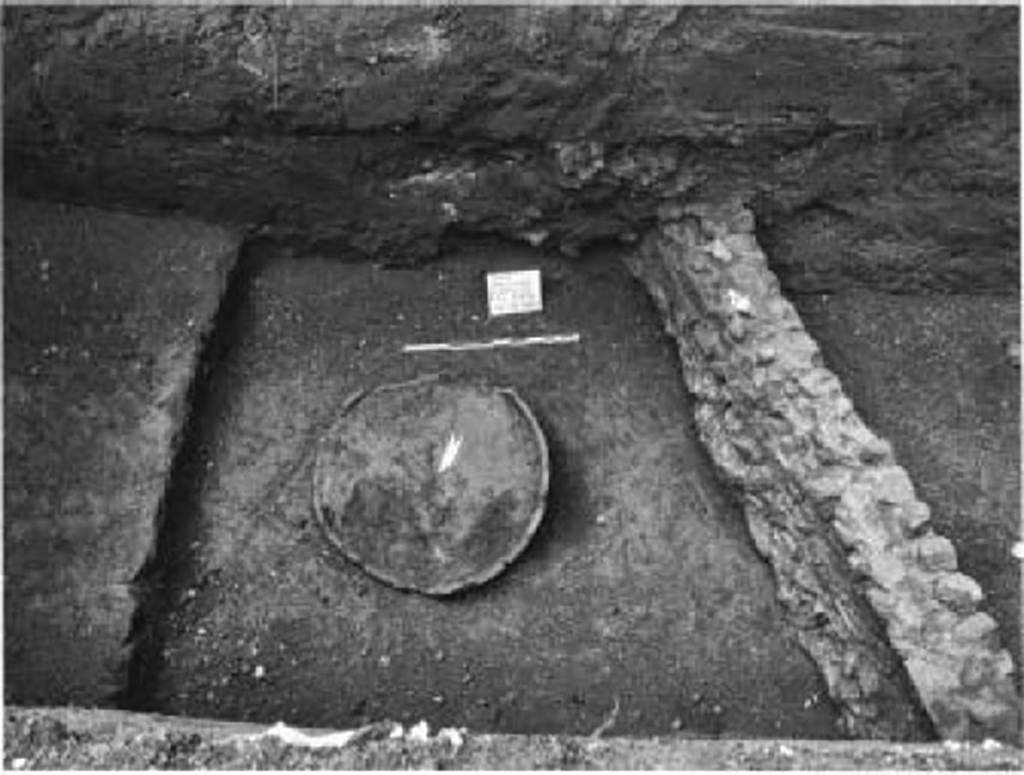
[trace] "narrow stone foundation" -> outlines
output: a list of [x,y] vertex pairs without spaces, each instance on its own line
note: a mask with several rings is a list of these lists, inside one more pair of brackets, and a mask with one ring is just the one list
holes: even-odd
[[1000,647],[995,620],[979,609],[983,593],[974,579],[958,572],[954,545],[931,529],[929,506],[917,499],[908,475],[895,461],[891,447],[861,422],[835,375],[823,367],[819,349],[782,293],[753,235],[753,215],[737,203],[661,207],[659,227],[627,261],[657,303],[677,344],[686,383],[697,400],[696,423],[720,474],[739,492],[753,539],[774,570],[780,598],[803,646],[822,669],[833,698],[841,705],[847,734],[858,737],[916,739],[937,732],[943,739],[1019,738],[1019,704],[1011,678],[1014,667],[1009,653]]

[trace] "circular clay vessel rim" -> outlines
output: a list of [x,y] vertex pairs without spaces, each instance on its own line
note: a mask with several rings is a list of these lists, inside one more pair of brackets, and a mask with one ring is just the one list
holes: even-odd
[[550,478],[549,450],[545,436],[533,412],[513,388],[493,385],[484,381],[454,381],[442,380],[439,375],[429,375],[401,382],[382,384],[356,391],[343,402],[332,427],[357,407],[363,399],[374,393],[402,389],[434,382],[456,389],[460,387],[481,389],[494,392],[506,398],[521,418],[526,422],[540,458],[539,482],[535,492],[538,496],[538,504],[531,514],[521,537],[501,558],[474,575],[428,587],[416,587],[393,577],[384,570],[370,567],[351,555],[344,545],[327,525],[322,515],[321,495],[318,491],[316,473],[321,461],[321,450],[317,449],[311,480],[314,516],[328,542],[347,560],[372,577],[396,589],[412,591],[431,596],[447,596],[485,583],[495,578],[520,556],[535,535],[546,510]]

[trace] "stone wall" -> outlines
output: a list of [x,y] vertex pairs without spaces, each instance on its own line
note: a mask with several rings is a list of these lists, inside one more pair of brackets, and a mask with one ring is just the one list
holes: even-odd
[[[666,205],[659,210],[660,225],[629,260],[632,270],[644,282],[665,317],[667,330],[676,338],[685,379],[698,402],[697,427],[721,475],[739,491],[754,541],[774,569],[780,598],[804,646],[821,667],[850,734],[865,737],[911,737],[927,733],[928,722],[945,739],[1018,738],[1019,704],[1011,679],[1014,668],[1009,652],[1001,649],[994,619],[980,609],[982,594],[977,582],[958,571],[954,545],[929,527],[930,508],[918,499],[905,470],[896,463],[890,446],[862,423],[781,289],[753,235],[754,216],[736,203],[717,205]],[[915,693],[928,717],[915,716]]]

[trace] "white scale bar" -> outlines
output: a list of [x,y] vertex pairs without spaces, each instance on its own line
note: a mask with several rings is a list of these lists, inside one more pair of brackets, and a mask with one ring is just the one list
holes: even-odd
[[441,351],[466,351],[492,349],[503,347],[520,347],[536,345],[570,344],[580,342],[580,335],[577,331],[570,334],[559,334],[513,338],[500,338],[487,341],[407,344],[402,347],[402,351],[407,353]]

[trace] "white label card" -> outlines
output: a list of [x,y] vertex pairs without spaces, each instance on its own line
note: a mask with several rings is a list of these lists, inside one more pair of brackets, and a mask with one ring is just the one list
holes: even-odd
[[542,311],[541,273],[539,269],[488,273],[486,277],[487,281],[488,311],[490,316],[528,313]]

